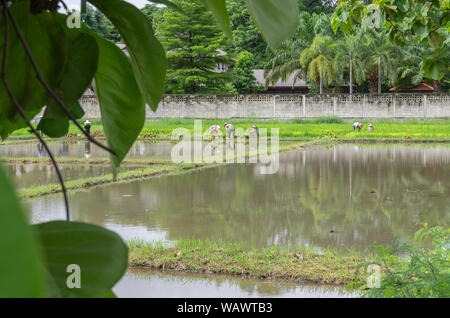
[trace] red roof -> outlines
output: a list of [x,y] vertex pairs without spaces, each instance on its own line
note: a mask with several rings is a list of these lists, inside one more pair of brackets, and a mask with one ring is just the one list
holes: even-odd
[[422,81],[420,84],[412,88],[402,88],[394,87],[388,90],[391,92],[398,91],[429,91],[433,92],[434,90],[435,89],[431,86]]

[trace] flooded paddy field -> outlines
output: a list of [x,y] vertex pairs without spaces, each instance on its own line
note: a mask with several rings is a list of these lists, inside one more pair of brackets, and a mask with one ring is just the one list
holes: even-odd
[[[55,168],[49,164],[3,164],[7,174],[12,177],[18,189],[47,184],[58,183],[58,179]],[[111,166],[93,165],[59,165],[59,169],[64,180],[67,181],[82,178],[94,177],[111,173]],[[136,167],[131,167],[123,166],[120,171],[124,171],[132,169],[139,169]]]
[[[109,154],[104,150],[92,144],[88,141],[51,141],[47,143],[50,149],[56,158],[60,157],[81,158],[108,158]],[[176,144],[169,141],[149,142],[138,141],[133,145],[128,153],[126,158],[132,159],[143,158],[170,159],[172,146]],[[31,142],[29,143],[21,143],[0,145],[0,157],[35,157],[44,158],[49,156],[41,144],[37,142]]]
[[[450,222],[450,148],[445,145],[353,145],[322,146],[280,155],[280,167],[277,173],[270,175],[260,175],[259,164],[235,164],[205,169],[175,176],[167,176],[94,188],[88,191],[70,193],[72,219],[102,225],[116,231],[126,239],[138,238],[147,241],[161,241],[168,242],[189,238],[239,242],[253,246],[292,245],[311,245],[319,248],[334,247],[365,250],[374,243],[389,245],[396,235],[411,236],[421,222],[447,226]],[[32,223],[64,218],[63,199],[59,196],[49,196],[35,199],[28,203]]]

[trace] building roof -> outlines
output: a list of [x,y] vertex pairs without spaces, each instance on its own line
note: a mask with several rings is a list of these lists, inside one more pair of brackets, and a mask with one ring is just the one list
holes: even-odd
[[[294,82],[295,73],[292,73],[286,81],[279,80],[274,84],[269,84],[269,87],[273,88],[278,87],[288,88],[297,87],[303,87],[301,88],[307,87],[306,83],[304,80],[298,79],[295,81],[295,86],[294,84],[293,86]],[[260,85],[265,86],[265,84],[264,69],[255,69],[254,71],[253,69],[253,74],[256,79],[256,80]]]
[[434,90],[434,88],[423,81],[420,84],[412,88],[400,88],[396,86],[388,90],[391,92],[395,92],[397,91],[402,92],[400,91],[409,92],[424,92],[422,91],[433,92]]

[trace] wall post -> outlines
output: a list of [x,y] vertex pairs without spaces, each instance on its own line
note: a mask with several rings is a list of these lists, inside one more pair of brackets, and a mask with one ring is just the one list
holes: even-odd
[[427,96],[425,93],[423,96],[424,112],[424,118],[428,117],[427,116]]
[[302,99],[303,115],[304,120],[306,117],[306,95],[302,95]]

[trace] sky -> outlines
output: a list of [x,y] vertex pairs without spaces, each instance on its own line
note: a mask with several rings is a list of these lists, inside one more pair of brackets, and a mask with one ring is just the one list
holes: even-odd
[[[65,0],[66,5],[71,9],[75,9],[79,10],[81,1],[79,0]],[[150,3],[146,0],[126,0],[126,1],[135,5],[136,7],[141,8],[146,4]]]

